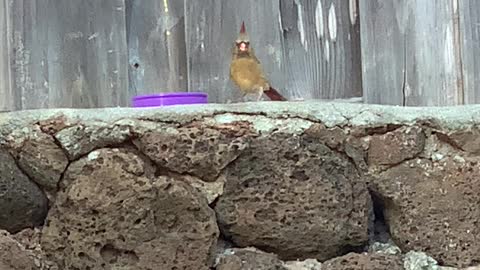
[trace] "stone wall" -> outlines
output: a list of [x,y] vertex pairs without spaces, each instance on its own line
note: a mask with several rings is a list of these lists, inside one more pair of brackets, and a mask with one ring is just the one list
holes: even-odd
[[0,269],[205,269],[228,270],[255,269],[407,269],[474,269],[480,262],[480,106],[429,108],[409,108],[333,103],[298,102],[286,103],[261,102],[244,104],[173,107],[161,109],[133,109],[115,108],[92,110],[39,110],[0,114],[0,230]]

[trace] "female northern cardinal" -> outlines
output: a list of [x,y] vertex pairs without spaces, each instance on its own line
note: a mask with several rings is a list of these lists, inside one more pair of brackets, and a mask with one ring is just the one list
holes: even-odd
[[250,42],[247,34],[245,30],[245,25],[243,21],[242,23],[239,35],[234,45],[232,55],[232,59],[230,67],[230,78],[239,88],[243,94],[243,98],[248,94],[256,94],[257,96],[256,101],[259,101],[264,93],[273,101],[286,101],[286,99],[276,90],[270,86],[264,74],[259,61],[256,57],[253,49],[250,45]]

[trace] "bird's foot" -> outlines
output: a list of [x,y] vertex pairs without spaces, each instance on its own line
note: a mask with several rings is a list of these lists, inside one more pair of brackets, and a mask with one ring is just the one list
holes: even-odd
[[264,100],[263,97],[263,91],[261,91],[257,93],[256,96],[256,102],[262,101]]

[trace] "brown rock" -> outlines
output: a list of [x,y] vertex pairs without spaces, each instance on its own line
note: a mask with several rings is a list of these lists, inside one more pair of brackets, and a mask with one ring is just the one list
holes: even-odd
[[473,129],[463,130],[457,130],[452,132],[447,136],[452,140],[453,140],[456,146],[467,152],[471,153],[475,155],[479,155],[480,153],[480,131],[477,127]]
[[368,154],[368,164],[371,166],[394,165],[415,157],[420,153],[421,153],[425,145],[425,141],[426,137],[421,128],[413,126],[402,127],[382,135],[373,135],[371,138]]
[[56,133],[55,137],[60,143],[67,153],[69,160],[75,160],[95,149],[121,144],[131,137],[130,125],[111,124],[100,122],[89,122],[86,124],[80,124],[63,129]]
[[5,270],[40,270],[40,264],[35,262],[33,255],[28,251],[19,243],[12,238],[8,232],[0,230],[0,269]]
[[321,124],[315,124],[305,131],[305,134],[311,137],[316,138],[320,141],[326,144],[329,148],[344,152],[348,156],[353,160],[357,167],[363,171],[365,171],[369,168],[366,164],[366,159],[368,148],[368,141],[364,138],[357,137],[347,134],[353,131],[346,128],[342,128],[338,127],[328,128]]
[[226,180],[224,193],[219,199],[215,208],[220,226],[224,234],[240,247],[251,246],[262,247],[262,250],[278,254],[282,259],[313,258],[324,260],[343,253],[351,246],[361,246],[367,241],[368,207],[370,200],[365,183],[359,176],[354,165],[345,157],[336,153],[315,138],[293,136],[289,134],[276,134],[259,138],[251,142],[251,146],[233,163],[226,168]]
[[207,200],[208,204],[213,203],[217,198],[223,194],[224,185],[225,181],[225,177],[221,174],[216,181],[212,182],[207,182],[203,181],[199,178],[188,175],[177,175],[176,178],[188,184],[198,190]]
[[300,260],[294,261],[288,261],[284,263],[285,267],[289,270],[322,270],[322,264],[316,260],[314,259],[305,259],[307,260],[299,261]]
[[426,252],[441,264],[450,266],[465,267],[480,262],[480,243],[475,237],[480,234],[478,223],[480,215],[480,210],[478,206],[480,202],[480,159],[463,158],[461,163],[459,159],[447,157],[437,163],[422,159],[416,159],[405,162],[382,173],[374,181],[373,186],[385,204],[384,214],[390,229],[391,236],[397,245],[403,250],[413,250]]
[[344,146],[344,151],[347,156],[351,158],[356,165],[358,169],[365,173],[368,169],[367,160],[367,155],[369,146],[369,142],[368,137],[359,138],[351,136],[346,139]]
[[10,232],[16,232],[28,227],[34,227],[42,224],[47,213],[48,202],[46,196],[39,187],[20,171],[11,155],[5,150],[0,148],[0,229],[4,229]]
[[28,256],[30,257],[35,261],[35,265],[39,266],[38,270],[59,270],[58,266],[53,262],[47,260],[45,255],[42,249],[40,243],[41,231],[38,227],[33,229],[26,229],[19,232],[10,236],[15,240],[22,246],[22,249],[25,249]]
[[56,203],[49,213],[48,222],[43,231],[42,245],[46,253],[64,269],[175,269],[208,269],[212,261],[212,252],[216,244],[218,231],[213,210],[209,208],[206,199],[186,183],[167,177],[154,177],[154,167],[134,153],[123,149],[99,149],[73,163],[68,168],[62,183],[63,190],[59,192]]
[[215,181],[224,167],[239,156],[242,151],[248,146],[248,137],[244,136],[250,132],[249,126],[243,123],[235,123],[214,128],[206,126],[198,125],[167,130],[160,132],[153,131],[147,132],[135,142],[139,149],[159,165],[177,173],[188,173],[198,177],[205,181]]
[[326,261],[322,265],[322,270],[363,270],[367,269],[378,270],[404,270],[403,263],[401,257],[394,255],[385,254],[379,253],[364,253],[360,254],[356,253],[349,253],[349,254]]
[[283,262],[277,258],[275,254],[266,253],[253,248],[246,248],[242,249],[236,248],[231,248],[233,249],[228,249],[222,254],[218,256],[215,270],[288,270],[283,266]]
[[308,129],[304,132],[309,136],[314,137],[325,143],[328,147],[333,148],[341,148],[347,138],[347,134],[346,134],[345,130],[339,127],[328,128],[321,124],[314,124]]
[[69,120],[63,113],[60,113],[50,118],[43,120],[38,121],[37,123],[41,130],[43,132],[50,135],[53,135],[63,129],[69,126],[73,125],[70,118]]
[[32,180],[45,189],[56,190],[58,182],[68,163],[68,160],[62,149],[56,145],[54,139],[49,135],[39,132],[37,132],[28,137],[24,142],[22,147],[18,149],[17,156],[19,166]]

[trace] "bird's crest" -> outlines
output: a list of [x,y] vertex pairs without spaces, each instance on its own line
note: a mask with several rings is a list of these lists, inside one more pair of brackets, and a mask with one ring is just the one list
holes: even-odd
[[249,40],[248,33],[247,35],[245,24],[243,20],[242,22],[238,38],[237,39],[237,43],[240,42],[249,42]]

